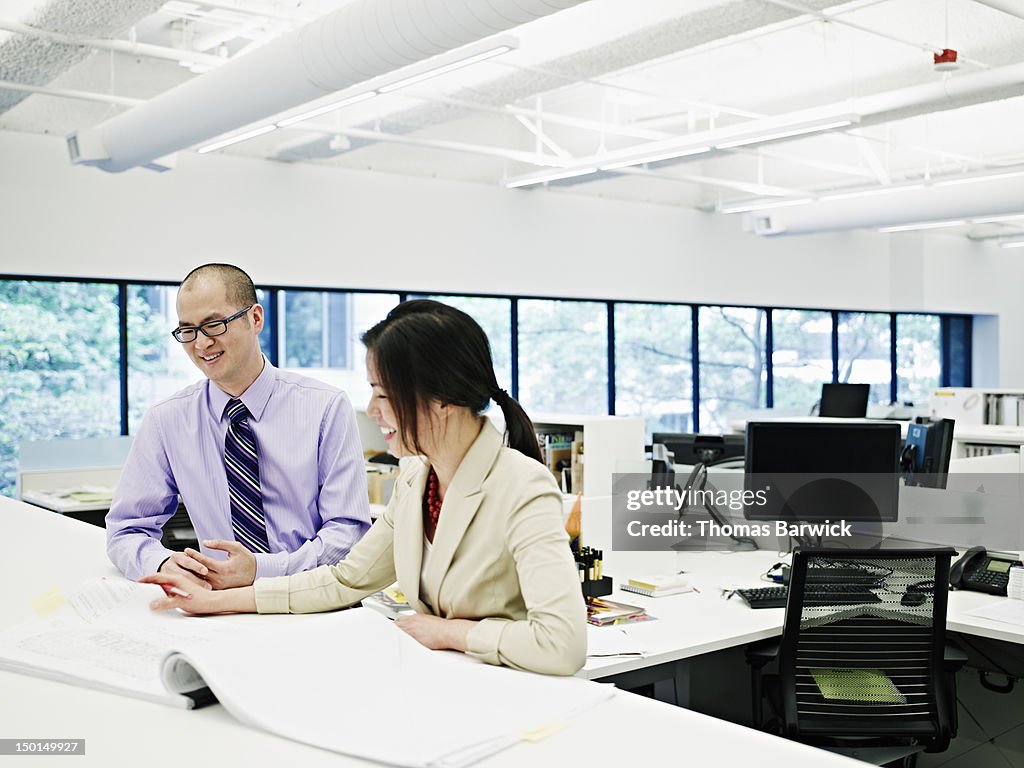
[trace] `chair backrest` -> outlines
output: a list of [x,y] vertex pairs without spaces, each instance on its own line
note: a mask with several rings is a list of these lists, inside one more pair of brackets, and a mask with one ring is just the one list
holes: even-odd
[[784,734],[792,738],[897,735],[939,739],[952,728],[949,705],[944,694],[943,660],[950,560],[955,550],[939,549],[877,550],[799,549],[794,552],[784,630],[779,656]]

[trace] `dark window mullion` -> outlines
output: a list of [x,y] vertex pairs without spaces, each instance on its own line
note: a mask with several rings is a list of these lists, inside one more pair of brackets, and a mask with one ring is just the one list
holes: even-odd
[[890,371],[891,375],[890,384],[890,402],[894,403],[898,402],[898,381],[897,377],[898,373],[897,358],[897,313],[890,313]]
[[773,308],[765,308],[766,316],[765,355],[766,385],[766,407],[770,408],[774,408],[774,399],[773,352],[774,348],[773,329]]
[[699,432],[700,383],[699,362],[699,305],[691,305],[691,323],[692,327],[691,342],[692,378],[692,427],[694,434]]
[[616,397],[615,376],[615,337],[614,302],[610,301],[606,303],[607,317],[607,376],[608,410],[608,415],[615,415],[615,401]]
[[120,435],[129,435],[129,373],[128,368],[129,364],[128,349],[128,286],[126,282],[118,282],[119,346],[120,352],[119,367],[120,389]]
[[510,299],[510,315],[511,333],[510,337],[511,391],[511,396],[518,401],[519,397],[519,347],[518,298],[514,297]]

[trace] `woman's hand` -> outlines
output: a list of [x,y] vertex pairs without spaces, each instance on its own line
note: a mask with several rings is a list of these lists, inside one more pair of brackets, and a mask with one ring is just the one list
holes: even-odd
[[181,609],[189,614],[202,615],[239,612],[256,612],[254,588],[250,587],[222,590],[197,589],[193,580],[175,573],[158,573],[144,576],[138,582],[157,584],[164,589],[165,597],[154,601],[150,605],[151,610],[160,610]]
[[434,650],[450,649],[465,652],[467,648],[467,635],[476,622],[463,619],[445,619],[437,616],[417,614],[397,618],[395,622],[397,626],[423,645]]

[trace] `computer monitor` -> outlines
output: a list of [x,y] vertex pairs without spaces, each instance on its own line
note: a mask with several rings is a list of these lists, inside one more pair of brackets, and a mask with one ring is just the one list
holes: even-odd
[[673,461],[677,464],[694,465],[701,463],[707,465],[718,463],[732,459],[742,459],[745,454],[745,439],[743,435],[725,435],[678,433],[656,433],[652,434],[652,444],[664,444],[674,455]]
[[866,384],[836,383],[824,383],[822,387],[818,416],[826,417],[862,418],[866,417],[870,386]]
[[955,422],[951,419],[940,419],[929,424],[914,423],[909,425],[907,436],[901,458],[901,466],[908,485],[912,485],[944,489],[947,483]]
[[751,422],[747,424],[745,491],[763,492],[763,502],[746,504],[744,512],[747,519],[800,522],[831,521],[897,521],[901,427],[896,423],[774,422]]

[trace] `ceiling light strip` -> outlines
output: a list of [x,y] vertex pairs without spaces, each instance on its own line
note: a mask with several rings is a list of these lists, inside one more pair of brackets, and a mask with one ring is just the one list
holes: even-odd
[[502,44],[492,48],[449,63],[434,67],[424,72],[406,77],[379,87],[377,91],[382,94],[392,92],[423,81],[509,52],[515,48],[511,44]]
[[855,120],[846,118],[823,123],[791,128],[769,133],[763,133],[715,143],[715,149],[725,149],[758,143],[762,143],[819,132],[832,130],[853,125]]
[[204,146],[196,150],[201,154],[211,152],[276,130],[277,126],[273,124],[269,124],[212,143]]
[[593,173],[599,170],[595,167],[587,167],[587,168],[563,170],[557,172],[538,175],[527,178],[514,179],[503,184],[507,188],[516,188],[540,184],[574,177]]
[[280,128],[289,126],[342,108],[350,105],[366,101],[378,95],[378,92],[372,90],[363,92],[281,120],[276,123],[276,127]]
[[893,233],[906,231],[910,231],[934,229],[964,225],[968,223],[966,219],[961,219],[957,220],[948,220],[925,222],[918,222],[907,224],[890,226],[878,228],[878,231],[884,233]]

